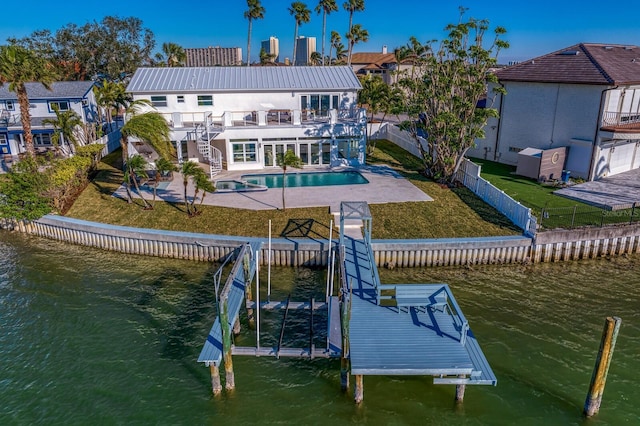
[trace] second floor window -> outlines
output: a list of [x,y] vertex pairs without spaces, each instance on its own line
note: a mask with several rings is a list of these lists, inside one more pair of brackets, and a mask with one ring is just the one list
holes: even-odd
[[11,100],[7,100],[6,102],[5,100],[5,106],[6,110],[8,110],[13,111],[15,108],[14,103],[15,102]]
[[151,102],[153,107],[166,107],[167,105],[167,97],[165,96],[151,96]]
[[65,111],[69,110],[69,102],[67,101],[50,101],[49,103],[49,107],[52,112],[53,112],[55,107],[57,107],[59,111]]
[[180,103],[184,103],[185,101],[184,95],[177,95],[177,102]]
[[211,95],[198,95],[197,99],[198,101],[198,105],[201,106],[213,106],[213,99]]

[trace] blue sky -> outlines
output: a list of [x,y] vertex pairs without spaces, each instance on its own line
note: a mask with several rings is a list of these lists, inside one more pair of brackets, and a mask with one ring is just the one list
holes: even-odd
[[[592,0],[538,0],[534,2],[513,0],[467,0],[463,3],[440,0],[365,0],[366,11],[354,14],[354,23],[359,23],[369,31],[370,37],[367,43],[356,45],[354,51],[380,51],[384,44],[391,50],[406,43],[411,35],[423,41],[445,37],[443,28],[449,23],[458,21],[458,4],[468,7],[467,16],[489,20],[492,26],[499,25],[508,28],[506,38],[511,44],[510,48],[500,54],[499,62],[528,59],[581,42],[596,42],[640,45],[640,2],[626,2],[615,11],[604,2]],[[23,37],[35,30],[47,28],[53,31],[69,23],[83,24],[110,15],[122,17],[135,16],[154,32],[158,48],[166,41],[178,43],[184,47],[205,47],[210,46],[241,47],[246,56],[247,34],[247,21],[242,17],[246,7],[246,0],[206,1],[183,0],[178,2],[169,0],[102,2],[92,2],[67,0],[57,5],[42,7],[15,1],[5,2],[2,7],[4,16],[18,17],[25,13],[29,20],[5,19],[0,27],[0,43],[5,43],[8,36]],[[252,60],[257,60],[261,41],[273,35],[280,39],[281,58],[292,55],[294,21],[287,11],[290,0],[261,0],[266,10],[265,18],[254,22],[252,38]],[[313,12],[318,0],[307,0],[307,5],[312,11],[312,22],[300,26],[299,35],[317,37],[317,50],[321,50],[322,17]],[[341,8],[343,0],[337,0],[340,10],[327,17],[327,32],[337,29],[343,36],[348,26],[348,13]]]

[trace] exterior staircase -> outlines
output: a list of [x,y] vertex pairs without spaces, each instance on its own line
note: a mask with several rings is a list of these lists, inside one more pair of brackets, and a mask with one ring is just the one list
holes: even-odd
[[219,172],[223,170],[223,159],[222,152],[218,149],[212,146],[210,141],[221,132],[219,129],[212,130],[212,126],[207,126],[197,125],[195,129],[188,132],[182,142],[192,141],[196,141],[198,152],[209,165],[210,171],[210,179],[213,179]]

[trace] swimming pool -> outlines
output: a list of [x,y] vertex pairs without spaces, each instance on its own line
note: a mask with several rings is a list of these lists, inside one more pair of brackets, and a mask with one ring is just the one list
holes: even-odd
[[[286,187],[332,186],[337,185],[346,185],[365,184],[370,182],[357,171],[342,171],[340,172],[319,172],[297,173],[286,173]],[[263,186],[270,188],[282,188],[283,177],[282,173],[272,174],[250,174],[241,176],[241,180],[251,184]]]
[[216,192],[222,193],[227,192],[246,192],[261,191],[265,191],[269,188],[263,185],[259,185],[239,180],[221,180],[215,182]]

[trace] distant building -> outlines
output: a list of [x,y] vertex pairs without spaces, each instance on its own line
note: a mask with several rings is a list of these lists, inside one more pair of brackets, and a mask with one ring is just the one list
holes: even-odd
[[242,49],[238,47],[227,48],[216,46],[217,47],[197,48],[185,48],[186,60],[186,67],[228,66],[242,65]]
[[294,65],[307,65],[311,63],[311,54],[316,51],[316,37],[308,37],[300,36],[296,41],[296,57]]
[[267,54],[272,55],[270,62],[279,62],[279,39],[272,36],[267,40],[262,41],[261,47]]

